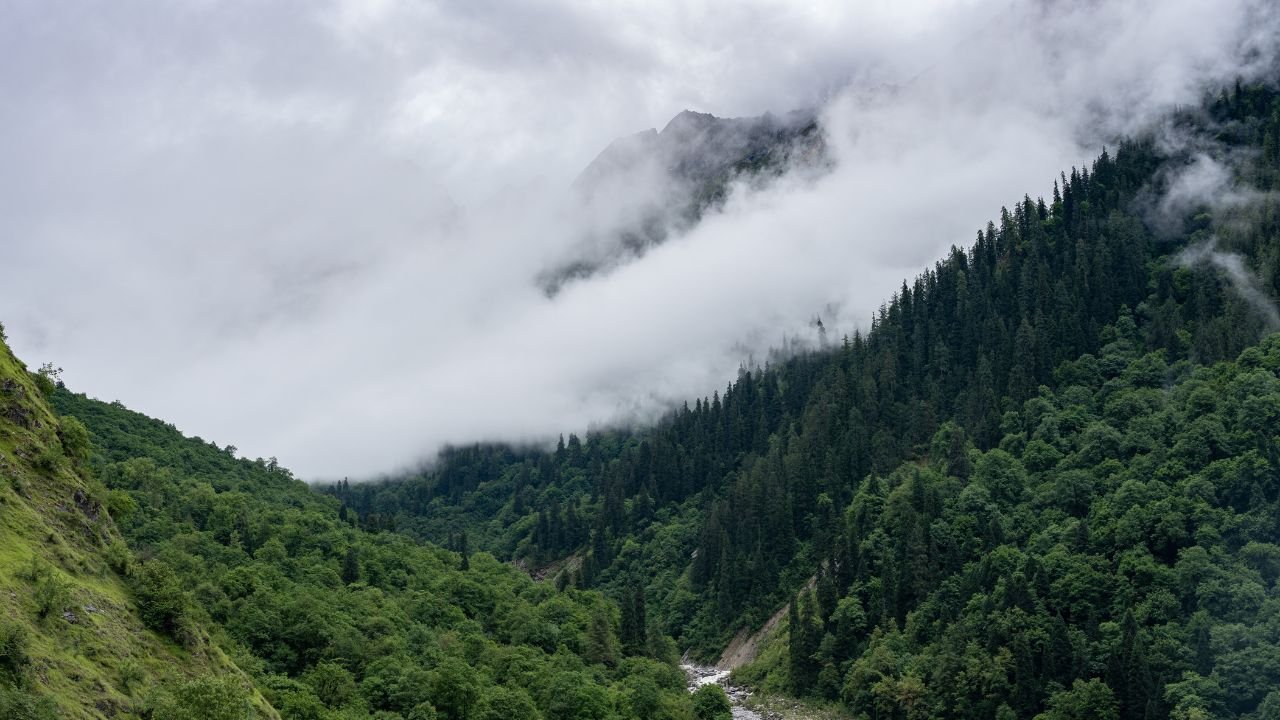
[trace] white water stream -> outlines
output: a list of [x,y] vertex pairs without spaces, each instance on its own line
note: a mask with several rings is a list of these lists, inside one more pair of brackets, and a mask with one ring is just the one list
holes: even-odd
[[759,713],[742,706],[747,694],[745,690],[731,686],[727,684],[730,671],[717,668],[686,663],[681,665],[689,680],[688,686],[691,691],[708,684],[716,684],[721,686],[725,691],[730,701],[734,720],[767,720]]

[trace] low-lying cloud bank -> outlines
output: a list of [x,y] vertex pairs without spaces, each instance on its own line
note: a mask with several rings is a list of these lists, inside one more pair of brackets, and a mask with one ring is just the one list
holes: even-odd
[[[11,100],[0,107],[0,188],[11,203],[0,219],[0,313],[17,351],[31,362],[56,361],[72,387],[134,407],[254,456],[275,455],[306,478],[366,477],[427,459],[444,444],[484,440],[535,441],[598,424],[651,418],[674,403],[720,389],[741,363],[806,330],[816,312],[842,332],[860,324],[901,284],[1025,193],[1048,195],[1053,176],[1177,105],[1196,104],[1208,86],[1271,68],[1280,18],[1264,0],[892,3],[834,3],[798,11],[780,2],[735,3],[732,10],[672,1],[610,10],[563,1],[524,11],[498,3],[385,2],[314,4],[171,3],[141,12],[114,5],[19,3],[0,10],[1,78]],[[600,218],[581,216],[568,185],[612,138],[664,123],[685,106],[729,116],[818,106],[837,166],[821,178],[801,174],[761,192],[740,188],[720,213],[632,262],[546,297],[535,278]]]

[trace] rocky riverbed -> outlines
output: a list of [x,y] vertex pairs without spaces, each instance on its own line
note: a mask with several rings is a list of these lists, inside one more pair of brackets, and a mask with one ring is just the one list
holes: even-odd
[[734,720],[782,720],[781,716],[770,713],[765,714],[746,708],[745,704],[750,694],[746,689],[733,686],[728,683],[729,671],[707,666],[703,666],[686,663],[681,666],[684,670],[688,678],[690,692],[706,684],[716,684],[721,686],[725,691],[730,701]]

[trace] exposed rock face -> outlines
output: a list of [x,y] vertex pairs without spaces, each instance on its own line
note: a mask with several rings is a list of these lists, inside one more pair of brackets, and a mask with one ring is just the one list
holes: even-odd
[[824,140],[814,113],[799,111],[780,117],[769,114],[758,117],[728,119],[686,110],[675,116],[661,131],[651,129],[613,141],[573,182],[588,220],[586,234],[567,257],[560,258],[537,278],[546,293],[554,295],[564,284],[608,270],[643,255],[645,251],[694,226],[707,211],[721,207],[736,180],[762,187],[795,168],[818,173],[829,167]]

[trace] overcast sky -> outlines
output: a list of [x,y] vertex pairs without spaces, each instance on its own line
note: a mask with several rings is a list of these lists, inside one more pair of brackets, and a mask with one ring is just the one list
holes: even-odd
[[[124,404],[251,456],[275,456],[306,479],[365,478],[429,459],[443,444],[488,440],[537,441],[621,420],[649,418],[671,404],[722,389],[742,361],[807,330],[816,313],[843,331],[865,321],[896,287],[1025,194],[1048,195],[1054,177],[1177,104],[1197,103],[1205,88],[1272,62],[1278,18],[1266,0],[1093,0],[1074,2],[938,0],[545,2],[367,0],[274,2],[10,0],[0,5],[0,313],[15,351],[32,366],[53,360],[73,389]],[[635,262],[546,298],[534,278],[578,239],[583,222],[566,190],[575,177],[612,139],[665,123],[683,108],[732,117],[804,108],[819,108],[838,167],[818,182],[796,178],[765,192],[737,191],[725,211]]]

